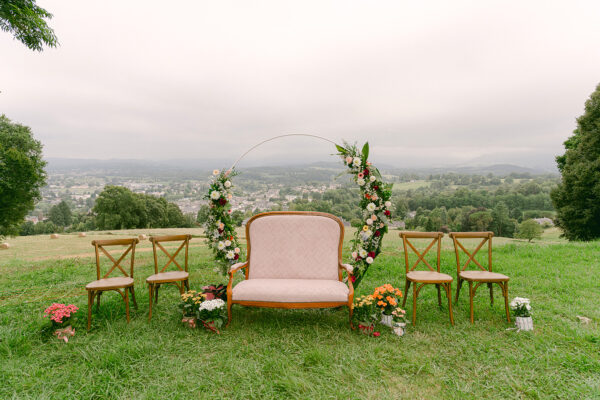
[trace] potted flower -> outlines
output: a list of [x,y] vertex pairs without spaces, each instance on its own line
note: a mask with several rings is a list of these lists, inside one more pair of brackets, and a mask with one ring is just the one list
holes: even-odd
[[379,336],[379,332],[375,332],[375,324],[378,320],[380,311],[376,305],[375,300],[372,295],[357,297],[352,305],[353,309],[353,317],[358,323],[358,328],[360,333],[370,336]]
[[389,284],[385,284],[376,288],[373,294],[377,306],[381,308],[382,316],[381,323],[386,326],[393,327],[393,318],[392,313],[396,308],[399,303],[399,298],[402,298],[402,292],[398,289]]
[[44,310],[44,318],[50,318],[52,324],[55,329],[54,333],[60,341],[61,339],[67,344],[69,337],[74,336],[75,332],[71,325],[71,319],[78,310],[78,307],[72,304],[67,305],[60,303],[54,303]]
[[222,284],[217,285],[215,284],[213,285],[202,286],[204,296],[206,300],[211,300],[217,298],[221,299],[226,301],[227,297],[226,289],[228,288]]
[[405,332],[406,320],[405,322],[406,311],[400,307],[396,307],[392,312],[392,320],[393,324],[392,328],[395,334],[399,336],[403,336]]
[[203,301],[198,308],[197,315],[198,320],[202,322],[203,326],[207,329],[218,334],[220,333],[219,331],[225,320],[225,308],[226,302],[218,298],[216,299]]
[[525,298],[516,297],[511,301],[510,306],[515,316],[515,323],[518,330],[529,331],[533,330],[533,323],[530,311],[531,311],[530,300]]
[[191,291],[187,291],[181,295],[181,301],[179,307],[182,311],[183,314],[182,319],[182,323],[186,324],[190,328],[196,328],[196,311],[206,296],[194,290],[189,290]]

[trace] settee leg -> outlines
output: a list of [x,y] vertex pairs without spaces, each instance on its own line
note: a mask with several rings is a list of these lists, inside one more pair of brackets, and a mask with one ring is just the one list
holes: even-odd
[[349,305],[349,322],[351,330],[354,330],[354,327],[352,321],[353,313],[353,309],[352,305]]
[[228,321],[226,325],[227,328],[230,325],[232,317],[232,305],[230,301],[227,302],[227,307]]

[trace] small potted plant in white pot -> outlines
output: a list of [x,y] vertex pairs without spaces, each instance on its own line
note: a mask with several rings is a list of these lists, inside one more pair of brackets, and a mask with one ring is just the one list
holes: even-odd
[[529,299],[525,298],[515,297],[510,304],[511,309],[512,309],[515,316],[515,323],[518,330],[529,331],[533,330],[533,323],[531,315],[531,308]]
[[398,336],[403,336],[405,333],[406,320],[405,322],[406,311],[398,306],[396,309],[392,311],[393,324],[392,328],[394,333]]

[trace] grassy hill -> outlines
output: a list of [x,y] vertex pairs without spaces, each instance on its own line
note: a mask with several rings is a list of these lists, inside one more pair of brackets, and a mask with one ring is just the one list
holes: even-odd
[[[600,315],[598,287],[600,243],[568,243],[558,238],[557,230],[547,230],[542,240],[531,244],[518,240],[494,238],[494,269],[510,276],[510,298],[520,296],[532,299],[535,331],[516,333],[505,320],[500,290],[496,289],[496,304],[490,308],[487,290],[480,289],[475,299],[475,325],[469,323],[468,295],[464,290],[455,309],[455,327],[449,325],[446,307],[438,309],[435,289],[426,286],[420,294],[417,326],[409,326],[407,335],[400,339],[384,330],[380,338],[367,338],[349,330],[346,310],[283,310],[234,307],[234,323],[219,336],[183,328],[177,307],[178,295],[174,286],[163,289],[151,323],[147,323],[148,297],[144,279],[152,273],[152,253],[146,240],[136,250],[135,286],[139,309],[133,312],[131,324],[126,324],[123,300],[115,293],[104,294],[101,309],[94,313],[91,332],[85,330],[87,299],[84,286],[95,277],[91,239],[183,231],[194,234],[190,249],[191,288],[198,289],[204,284],[226,282],[214,269],[209,252],[200,237],[201,229],[94,232],[85,238],[65,234],[55,241],[44,235],[10,239],[11,248],[0,253],[0,398],[205,398],[209,399],[332,398],[600,398]],[[377,259],[356,294],[368,294],[375,286],[388,282],[403,288],[405,275],[400,241],[395,230],[386,237],[383,254]],[[77,334],[67,345],[57,342],[41,315],[51,302],[74,303],[82,309],[75,324]],[[457,276],[451,242],[446,237],[442,254],[443,272]],[[581,326],[575,315],[592,317],[593,323]]]

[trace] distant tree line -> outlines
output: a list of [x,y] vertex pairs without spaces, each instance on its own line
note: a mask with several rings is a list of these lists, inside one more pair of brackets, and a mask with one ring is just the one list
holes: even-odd
[[99,195],[91,212],[73,214],[68,203],[64,200],[50,209],[48,220],[35,224],[30,221],[22,223],[20,231],[20,235],[31,235],[70,231],[113,230],[120,229],[151,228],[188,227],[195,226],[194,216],[184,215],[176,204],[168,202],[163,198],[133,192],[125,187],[108,185]]

